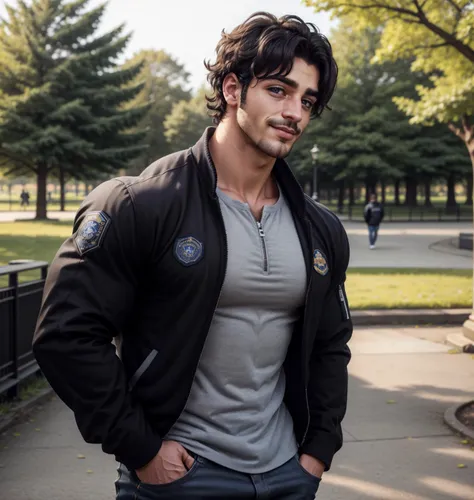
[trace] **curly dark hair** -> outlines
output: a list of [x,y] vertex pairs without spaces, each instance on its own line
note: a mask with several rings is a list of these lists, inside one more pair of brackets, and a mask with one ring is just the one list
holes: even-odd
[[206,96],[208,110],[215,124],[219,123],[225,115],[227,106],[222,89],[223,81],[228,74],[234,73],[242,86],[242,102],[245,102],[245,96],[252,79],[265,79],[271,76],[286,76],[291,72],[295,56],[310,64],[315,65],[320,73],[318,99],[311,112],[312,117],[320,116],[325,108],[330,109],[328,104],[336,85],[338,69],[330,43],[314,24],[305,22],[297,16],[289,15],[279,18],[267,12],[257,12],[229,33],[222,32],[222,36],[216,48],[216,63],[204,62],[209,72],[208,80],[213,90],[213,96]]

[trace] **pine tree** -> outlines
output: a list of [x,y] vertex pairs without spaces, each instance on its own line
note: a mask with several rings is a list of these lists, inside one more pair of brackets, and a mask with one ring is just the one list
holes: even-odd
[[35,173],[37,181],[36,219],[46,218],[46,187],[48,175],[53,174],[59,177],[64,174],[78,178],[96,177],[102,173],[112,174],[125,167],[128,161],[142,151],[143,132],[129,133],[147,111],[146,105],[124,110],[124,103],[132,99],[143,87],[139,84],[131,87],[126,85],[140,72],[141,63],[125,69],[118,67],[117,59],[128,43],[131,35],[124,35],[123,25],[103,35],[95,34],[105,10],[106,4],[87,11],[89,0],[34,0],[30,3],[20,0],[15,7],[7,7],[8,17],[0,27],[0,155],[14,165],[12,170],[29,169]]
[[172,56],[162,50],[142,50],[125,63],[124,68],[134,66],[144,60],[142,70],[130,84],[135,85],[143,81],[144,85],[142,90],[126,107],[135,107],[149,104],[151,111],[139,122],[138,127],[147,130],[144,142],[147,147],[140,156],[131,162],[127,170],[131,174],[138,174],[152,162],[174,151],[165,136],[165,120],[172,110],[174,105],[182,100],[187,101],[191,98],[191,93],[187,90],[189,75],[185,70],[183,65],[179,64]]
[[171,147],[172,151],[178,151],[192,146],[201,136],[206,128],[212,125],[212,121],[207,112],[206,89],[205,87],[201,87],[193,98],[188,101],[183,100],[174,105],[172,111],[167,117],[165,123],[165,135]]

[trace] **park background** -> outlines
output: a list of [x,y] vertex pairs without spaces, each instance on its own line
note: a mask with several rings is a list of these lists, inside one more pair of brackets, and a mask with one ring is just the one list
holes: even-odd
[[[228,8],[217,0],[170,2],[149,0],[101,2],[97,0],[15,0],[0,3],[0,180],[0,272],[0,352],[0,386],[7,389],[8,401],[0,401],[0,418],[10,415],[17,401],[27,400],[45,390],[44,380],[33,382],[26,376],[33,368],[30,347],[35,316],[15,309],[23,359],[20,364],[2,362],[2,353],[18,354],[7,340],[7,329],[14,335],[11,293],[39,294],[48,264],[65,238],[71,235],[73,215],[86,195],[100,183],[117,175],[137,175],[154,160],[192,145],[211,122],[206,113],[206,71],[202,60],[211,60],[222,29],[230,30],[256,10],[266,10],[278,15],[292,13],[316,24],[331,41],[339,68],[339,81],[330,109],[312,123],[287,160],[304,191],[337,213],[348,231],[353,251],[346,284],[351,309],[373,316],[385,330],[356,330],[352,347],[355,357],[351,370],[351,395],[346,441],[367,444],[364,453],[356,446],[328,480],[327,498],[388,498],[473,498],[473,486],[460,467],[473,458],[437,425],[447,405],[472,400],[473,371],[470,357],[448,358],[461,350],[445,346],[447,335],[457,335],[472,306],[472,237],[474,134],[474,11],[471,0],[392,1],[282,0],[243,1]],[[0,449],[0,477],[19,498],[30,498],[29,480],[15,464],[23,455],[8,453],[9,444]],[[370,193],[376,191],[387,212],[376,251],[370,252],[362,212]],[[49,438],[60,447],[81,448],[77,435],[69,444],[70,415],[54,402],[44,418]],[[399,460],[437,468],[440,479],[426,484],[427,470],[397,468],[392,475],[385,448],[373,450],[391,438]],[[430,330],[430,312],[457,313],[455,327]],[[388,324],[395,311],[412,311],[410,329]],[[398,439],[439,437],[438,441],[409,450]],[[31,445],[23,444],[39,461],[45,456],[30,424]],[[37,261],[44,267],[17,273],[10,262]],[[8,456],[14,463],[8,477],[2,475],[2,456]],[[38,489],[53,500],[55,484]],[[368,461],[356,475],[359,458]],[[21,192],[28,192],[28,203],[21,203]],[[93,470],[104,468],[96,457]],[[444,474],[439,467],[460,469]],[[92,488],[81,476],[80,487]],[[381,465],[384,477],[372,473]],[[456,462],[439,461],[443,454]],[[461,233],[468,248],[460,248]],[[20,431],[8,435],[20,440]],[[63,420],[55,422],[56,412]]]
[[[206,113],[206,87],[204,60],[212,60],[214,47],[222,29],[229,29],[255,10],[245,1],[228,16],[214,1],[204,10],[187,3],[189,16],[180,16],[180,7],[147,1],[140,2],[150,17],[127,12],[129,3],[115,0],[108,5],[95,1],[62,2],[44,1],[3,3],[4,23],[0,40],[0,212],[33,209],[36,221],[0,224],[0,265],[20,259],[35,259],[50,262],[61,242],[70,234],[71,222],[46,221],[48,211],[75,212],[86,194],[104,180],[119,175],[136,175],[157,158],[192,145],[211,122]],[[430,16],[459,39],[441,44],[430,32],[406,23],[400,11],[400,27],[387,18],[388,11],[366,20],[357,9],[337,11],[338,2],[277,1],[260,1],[257,8],[281,14],[291,12],[315,23],[330,38],[339,67],[339,82],[330,108],[321,119],[314,120],[289,157],[290,165],[305,191],[338,213],[343,220],[360,221],[370,192],[377,192],[386,212],[386,221],[472,221],[472,121],[473,93],[470,87],[473,63],[458,46],[470,48],[472,34],[468,28],[472,13],[468,2],[460,1],[451,18],[444,15],[445,2],[431,2],[426,6]],[[469,270],[425,269],[421,275],[408,264],[395,273],[388,269],[350,269],[347,284],[353,308],[468,306],[472,301]],[[23,189],[29,194],[28,205],[20,203]],[[396,31],[399,45],[386,41]],[[451,99],[440,98],[440,93],[449,91]]]

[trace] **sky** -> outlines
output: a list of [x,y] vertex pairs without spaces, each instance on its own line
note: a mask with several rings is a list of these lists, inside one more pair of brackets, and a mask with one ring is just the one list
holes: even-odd
[[[214,60],[214,51],[223,29],[229,31],[256,11],[267,11],[278,16],[289,14],[298,15],[308,22],[313,22],[327,36],[333,24],[327,14],[316,14],[309,8],[303,5],[300,0],[135,0],[109,0],[100,31],[109,30],[125,22],[127,30],[134,33],[126,53],[127,57],[142,49],[164,49],[181,63],[191,75],[190,81],[191,87],[195,89],[205,82],[206,72],[203,63],[204,58]],[[0,15],[4,14],[4,1],[0,0]],[[91,0],[90,5],[94,6],[101,3],[101,0]],[[16,0],[8,0],[7,4],[14,5]]]

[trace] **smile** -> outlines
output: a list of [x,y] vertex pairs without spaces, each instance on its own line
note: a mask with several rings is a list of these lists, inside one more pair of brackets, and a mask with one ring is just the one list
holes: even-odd
[[287,139],[292,139],[296,136],[296,132],[292,129],[287,127],[281,126],[283,127],[273,127],[277,132],[280,137]]

